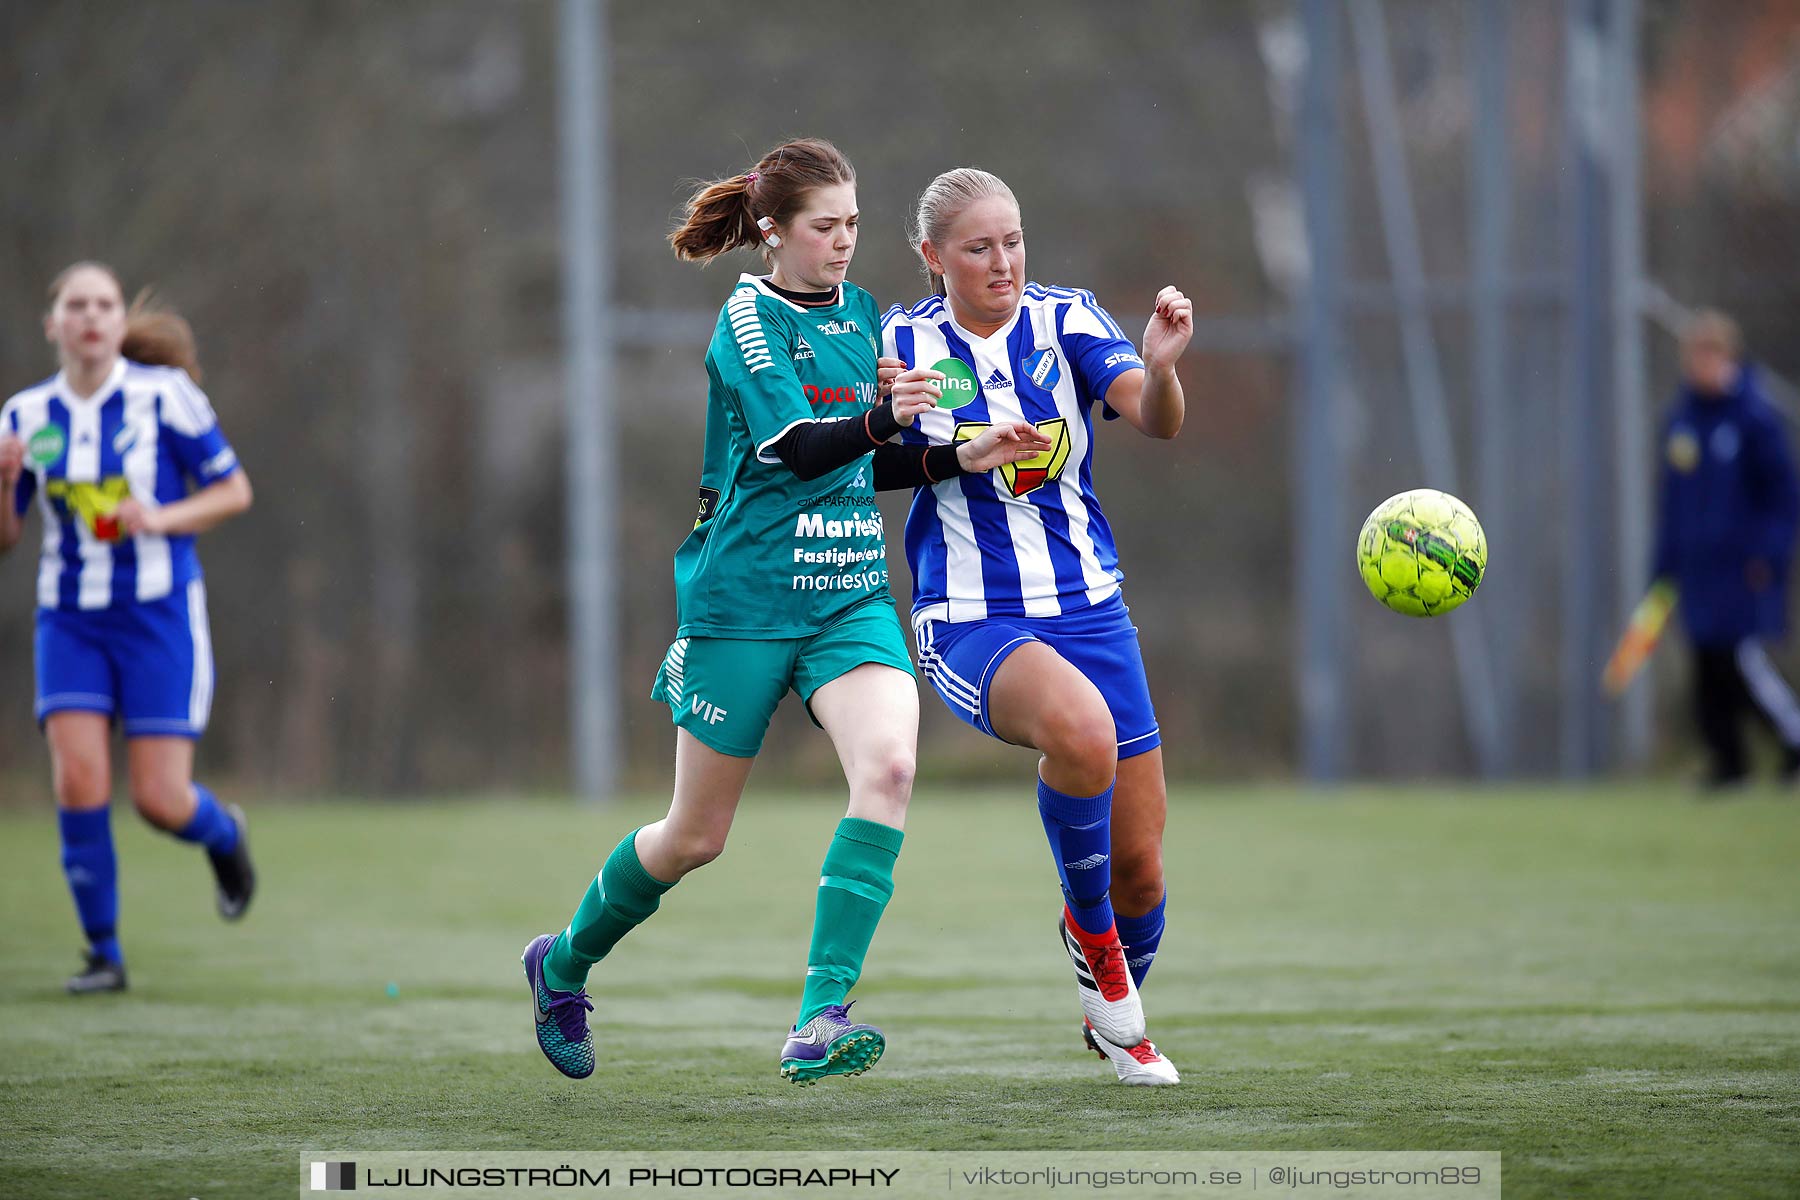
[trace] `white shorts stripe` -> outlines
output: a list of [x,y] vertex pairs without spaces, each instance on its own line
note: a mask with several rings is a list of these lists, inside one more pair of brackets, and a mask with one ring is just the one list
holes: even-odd
[[940,653],[935,649],[935,633],[930,622],[921,624],[919,630],[921,666],[928,658],[934,666],[934,680],[939,681],[940,686],[957,691],[967,701],[971,711],[977,711],[980,700],[980,689],[954,672]]
[[980,708],[978,701],[970,700],[960,691],[950,686],[942,674],[941,661],[933,657],[921,656],[921,667],[930,681],[937,685],[941,696],[946,702],[979,718]]
[[208,722],[214,684],[214,668],[208,621],[204,583],[198,578],[188,584],[188,600],[190,631],[193,644],[193,675],[190,693],[189,725],[196,734],[204,730]]
[[1737,664],[1753,698],[1775,726],[1784,744],[1792,748],[1800,748],[1800,705],[1791,689],[1772,664],[1763,645],[1755,639],[1746,639],[1738,644],[1736,651]]
[[978,705],[980,698],[980,690],[953,671],[946,660],[936,650],[920,656],[922,661],[929,660],[935,680],[942,689],[953,693],[970,706]]

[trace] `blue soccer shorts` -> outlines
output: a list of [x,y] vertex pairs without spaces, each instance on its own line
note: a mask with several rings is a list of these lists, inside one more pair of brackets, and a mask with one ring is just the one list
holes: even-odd
[[122,725],[125,737],[162,736],[199,737],[207,725],[215,680],[203,581],[196,579],[161,600],[120,604],[105,610],[73,611],[38,609],[36,632],[36,713],[40,726],[49,715],[63,711],[89,711],[106,714]]
[[1008,616],[968,622],[918,621],[915,631],[921,668],[950,710],[971,726],[1000,741],[988,717],[989,691],[1000,664],[1021,646],[1033,641],[1045,643],[1089,679],[1105,698],[1117,728],[1119,758],[1129,758],[1159,747],[1161,740],[1135,628],[1121,595],[1116,595],[1094,608],[1052,617],[1037,618]]

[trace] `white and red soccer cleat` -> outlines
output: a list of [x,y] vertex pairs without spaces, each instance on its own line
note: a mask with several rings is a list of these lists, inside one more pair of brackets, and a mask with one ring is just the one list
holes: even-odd
[[1120,1082],[1127,1085],[1140,1086],[1165,1086],[1180,1083],[1180,1076],[1173,1063],[1158,1051],[1155,1045],[1146,1038],[1130,1048],[1118,1047],[1097,1036],[1092,1026],[1084,1021],[1083,1036],[1088,1047],[1113,1066]]
[[1117,1046],[1135,1046],[1146,1037],[1145,1015],[1115,926],[1098,935],[1090,934],[1081,929],[1066,906],[1060,926],[1062,940],[1075,968],[1079,994],[1086,1019],[1100,1036]]

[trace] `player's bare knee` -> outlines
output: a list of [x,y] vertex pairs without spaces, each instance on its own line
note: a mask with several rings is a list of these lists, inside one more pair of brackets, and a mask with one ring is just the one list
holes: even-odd
[[858,746],[846,767],[846,779],[852,795],[886,803],[896,800],[903,804],[910,795],[916,769],[916,756],[912,747],[904,740],[897,739],[892,741]]
[[910,749],[903,746],[896,746],[877,756],[867,773],[869,785],[874,792],[889,801],[905,804],[910,798],[916,772],[916,756]]
[[148,823],[165,830],[173,831],[182,828],[191,816],[192,799],[190,787],[184,782],[155,777],[142,778],[134,777],[131,781],[131,798],[135,809]]
[[1117,737],[1111,715],[1104,707],[1071,706],[1058,709],[1047,715],[1040,727],[1038,747],[1056,768],[1059,775],[1079,777],[1088,787],[1086,794],[1097,794],[1112,784],[1117,769]]
[[86,759],[57,760],[54,766],[53,784],[58,806],[68,809],[87,809],[98,808],[106,803],[109,790],[108,771],[104,764]]

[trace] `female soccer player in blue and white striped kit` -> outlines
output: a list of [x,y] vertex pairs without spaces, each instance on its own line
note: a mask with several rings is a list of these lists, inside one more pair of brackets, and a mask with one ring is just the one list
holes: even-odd
[[1060,935],[1076,969],[1088,1043],[1129,1084],[1171,1084],[1180,1076],[1149,1040],[1137,991],[1162,937],[1165,896],[1160,849],[1167,806],[1159,735],[1136,635],[1121,594],[1118,555],[1093,485],[1094,406],[1154,438],[1173,438],[1182,424],[1185,400],[1174,366],[1193,333],[1191,303],[1172,286],[1158,294],[1141,355],[1089,292],[1027,283],[1021,212],[1007,184],[987,172],[964,168],[938,176],[920,198],[913,237],[936,293],[908,310],[892,309],[884,318],[884,354],[899,361],[889,369],[934,369],[945,376],[940,403],[901,434],[906,445],[955,444],[998,422],[1029,422],[1053,444],[1035,458],[916,489],[905,544],[914,579],[913,617],[921,667],[952,712],[991,737],[1041,751],[1036,794],[1067,902]]
[[34,493],[44,520],[36,628],[36,712],[49,744],[61,833],[63,866],[89,946],[85,968],[67,982],[72,994],[123,991],[127,981],[118,934],[117,871],[110,826],[110,724],[123,726],[133,804],[152,825],[206,850],[216,879],[218,911],[229,921],[243,916],[255,885],[241,813],[192,781],[193,745],[207,726],[214,670],[195,535],[250,507],[251,487],[195,379],[199,373],[190,329],[173,313],[126,308],[118,278],[108,266],[83,261],[64,270],[50,286],[44,333],[59,352],[58,374],[11,397],[0,411],[0,554],[17,545]]

